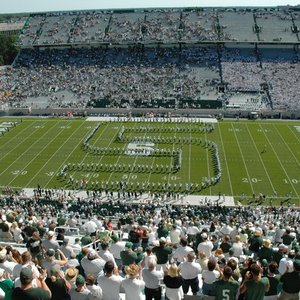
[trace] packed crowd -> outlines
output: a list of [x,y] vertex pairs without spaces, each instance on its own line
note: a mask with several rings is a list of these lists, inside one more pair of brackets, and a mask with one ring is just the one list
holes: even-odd
[[[26,244],[26,250],[21,253],[11,246],[0,246],[0,298],[5,299],[72,299],[99,299],[118,300],[121,296],[127,299],[159,299],[163,296],[170,300],[181,299],[187,294],[204,295],[217,299],[245,299],[250,300],[277,299],[278,294],[280,300],[299,299],[300,277],[300,253],[299,238],[300,211],[292,208],[287,209],[271,207],[249,209],[245,207],[224,207],[207,204],[202,206],[177,206],[158,204],[141,204],[132,206],[125,203],[108,204],[104,206],[94,201],[80,200],[77,204],[77,210],[71,210],[73,203],[63,203],[52,200],[45,204],[42,200],[1,198],[1,237],[13,240],[18,244]],[[71,241],[64,236],[64,230],[56,231],[56,225],[64,225],[71,228],[78,227],[83,233],[82,237]],[[108,216],[114,215],[114,224]],[[98,213],[104,207],[103,214]]]
[[270,50],[268,51],[262,50],[259,52],[260,60],[257,59],[254,50],[250,53],[236,49],[230,50],[228,49],[222,52],[222,69],[223,79],[228,85],[229,90],[234,91],[260,91],[267,88],[270,95],[270,102],[269,107],[276,109],[298,110],[300,106],[299,99],[299,89],[297,88],[296,79],[300,70],[300,66],[297,53],[291,51],[283,51],[281,53]]
[[217,53],[213,48],[196,48],[183,50],[180,56],[177,49],[150,49],[143,52],[133,49],[123,50],[119,49],[103,50],[75,50],[71,52],[66,50],[53,50],[42,52],[23,51],[18,58],[15,67],[7,70],[1,81],[1,90],[12,92],[4,98],[13,106],[24,106],[24,102],[27,98],[44,96],[49,97],[48,107],[60,107],[55,91],[70,91],[79,101],[75,104],[70,103],[70,107],[85,107],[89,101],[96,101],[100,99],[109,99],[108,107],[120,107],[123,99],[129,101],[129,105],[135,100],[142,100],[141,106],[145,103],[151,103],[154,99],[176,98],[179,93],[181,97],[191,99],[200,99],[202,94],[214,90],[216,95],[216,86],[218,82]]
[[[137,48],[130,49],[65,50],[51,50],[43,52],[22,51],[17,60],[14,67],[6,69],[1,76],[0,88],[4,93],[0,101],[12,107],[18,107],[39,106],[39,98],[46,98],[46,103],[42,101],[44,107],[59,107],[84,108],[88,105],[113,108],[144,107],[159,107],[186,108],[201,107],[201,100],[220,100],[224,102],[236,93],[265,93],[255,105],[259,107],[272,109],[299,110],[299,91],[297,87],[297,75],[300,71],[297,54],[287,50],[280,54],[270,50],[263,50],[256,54],[254,50],[228,49],[222,49],[219,67],[217,49],[213,47],[185,48],[180,51],[174,48],[166,49],[150,49],[143,51]],[[218,87],[223,83],[226,87],[224,92],[218,93]]]

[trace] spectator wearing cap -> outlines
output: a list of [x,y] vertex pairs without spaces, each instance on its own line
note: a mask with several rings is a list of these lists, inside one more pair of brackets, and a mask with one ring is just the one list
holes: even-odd
[[144,281],[140,279],[140,275],[141,269],[137,264],[131,264],[125,268],[126,277],[122,282],[122,287],[124,288],[125,292],[125,298],[129,300],[133,300],[138,299],[136,300],[141,300],[143,299],[142,292],[143,291],[145,287],[145,283]]
[[255,255],[252,257],[256,258],[258,254],[258,252],[263,243],[263,239],[261,237],[262,233],[261,230],[257,229],[256,229],[253,234],[254,235],[250,237],[248,241],[249,245],[249,255]]
[[52,249],[56,251],[59,247],[58,241],[56,240],[55,239],[55,232],[53,231],[48,231],[46,235],[48,237],[42,241],[42,245],[46,253],[49,249]]
[[161,237],[159,241],[159,245],[154,247],[153,246],[152,252],[156,255],[157,259],[157,267],[162,267],[163,269],[163,271],[167,271],[167,266],[169,261],[169,257],[172,253],[173,250],[172,247],[168,246],[165,238],[163,237]]
[[33,259],[38,259],[36,260],[41,261],[43,257],[43,252],[42,241],[40,238],[39,232],[38,231],[34,231],[31,237],[27,242],[26,245],[27,250],[29,251],[32,256]]
[[119,237],[116,235],[114,235],[110,238],[112,239],[112,243],[110,246],[110,251],[113,255],[116,263],[118,267],[120,267],[122,263],[121,257],[120,254],[125,248],[126,241],[120,241]]
[[5,292],[5,296],[4,300],[11,300],[12,291],[14,286],[14,282],[10,279],[5,277],[5,270],[1,268],[0,269],[0,288]]
[[17,287],[13,289],[12,296],[12,300],[50,300],[52,295],[50,290],[45,281],[46,273],[45,269],[41,274],[38,279],[39,285],[42,287],[33,287],[32,285],[33,277],[33,273],[31,269],[27,267],[26,267],[22,269],[20,273],[20,277],[21,287]]
[[61,246],[59,248],[60,251],[64,254],[67,259],[70,259],[72,252],[73,254],[73,249],[69,244],[69,240],[68,238],[64,238],[64,239]]
[[115,266],[114,262],[112,261],[107,261],[104,266],[104,275],[100,275],[97,280],[98,284],[101,288],[103,293],[103,300],[114,300],[119,299],[119,295],[122,281],[122,277],[118,274],[118,270]]
[[265,293],[268,291],[270,286],[268,278],[264,277],[262,277],[261,268],[257,263],[253,263],[250,268],[250,272],[249,270],[245,275],[245,279],[240,288],[240,292],[241,294],[246,293],[246,299],[249,300],[263,300],[264,298]]
[[10,261],[7,258],[7,252],[6,248],[2,248],[2,250],[0,252],[0,268],[4,269],[6,273],[10,274],[11,276],[13,273],[13,271],[15,267],[17,264],[16,262]]
[[89,248],[88,253],[85,257],[83,257],[80,263],[83,269],[85,275],[86,274],[94,274],[96,278],[100,275],[104,274],[103,273],[103,269],[105,264],[105,262],[97,253],[94,249],[90,249]]
[[65,279],[65,275],[63,271],[61,271],[59,267],[55,266],[55,267],[51,268],[50,273],[51,276],[46,278],[46,283],[50,290],[52,294],[52,296],[51,300],[69,300],[69,292],[71,288],[71,283]]
[[284,256],[285,255],[287,254],[288,248],[288,247],[283,244],[280,244],[278,247],[277,251],[274,251],[273,254],[273,259],[279,266],[280,261]]
[[292,272],[288,272],[288,270],[281,276],[280,280],[283,284],[281,294],[280,292],[279,300],[299,300],[300,298],[300,260],[296,259],[293,263],[293,270]]
[[187,255],[189,252],[193,252],[193,250],[192,248],[188,246],[188,242],[185,238],[181,238],[180,240],[180,244],[174,252],[172,258],[173,256],[174,261],[178,264],[186,260],[187,256]]
[[70,283],[71,287],[72,288],[76,288],[76,279],[79,273],[79,271],[76,267],[72,266],[69,266],[66,270],[65,272],[65,276],[66,280]]
[[137,258],[137,253],[132,250],[132,243],[130,242],[126,242],[124,250],[120,252],[120,255],[122,263],[122,267],[124,274],[126,266],[131,265],[129,264],[134,264]]
[[96,285],[96,279],[95,275],[91,274],[88,274],[86,277],[86,286],[89,291],[90,291],[93,296],[92,300],[100,300],[104,297],[103,296],[102,290],[100,286]]
[[148,267],[142,269],[142,276],[145,283],[145,292],[146,300],[152,300],[153,298],[156,300],[160,300],[161,298],[161,289],[160,282],[163,278],[164,275],[163,270],[156,270],[156,264],[153,260],[148,263]]
[[[45,259],[43,259],[41,264],[43,268],[47,270],[47,277],[49,277],[51,276],[50,271],[54,266],[57,266],[62,267],[66,265],[68,261],[67,259],[62,252],[58,249],[55,251],[54,249],[50,249],[46,252],[45,257]],[[55,254],[56,254],[56,252],[60,259],[56,259]]]
[[258,254],[258,259],[261,261],[265,259],[269,264],[273,259],[273,251],[274,253],[271,243],[271,241],[267,239],[266,239],[264,240],[263,241],[263,246],[259,249]]
[[208,258],[212,255],[213,243],[209,240],[208,239],[208,234],[205,232],[204,231],[201,235],[201,237],[203,241],[198,244],[197,249],[198,253],[203,252],[204,252],[207,258]]
[[264,300],[277,300],[278,296],[278,290],[280,282],[280,276],[278,273],[278,267],[277,263],[273,261],[273,262],[270,263],[268,267],[268,271],[266,277],[268,278],[270,286],[269,291],[268,290],[265,294]]
[[183,262],[179,265],[179,269],[181,273],[183,280],[183,284],[182,286],[184,294],[187,294],[190,287],[192,291],[193,295],[196,295],[199,290],[199,281],[198,276],[201,272],[202,271],[199,263],[195,262],[195,257],[196,257],[194,252],[188,253],[187,260],[188,261]]
[[72,300],[91,300],[94,298],[92,298],[93,296],[89,289],[88,290],[85,283],[85,279],[82,275],[78,275],[76,279],[76,287],[71,289],[69,294]]

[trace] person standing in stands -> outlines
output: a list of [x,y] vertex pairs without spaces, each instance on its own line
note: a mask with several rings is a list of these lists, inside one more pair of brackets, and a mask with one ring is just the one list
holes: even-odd
[[245,275],[245,279],[240,288],[240,292],[241,294],[246,293],[246,299],[249,300],[263,300],[266,292],[268,291],[270,286],[268,278],[264,277],[262,277],[262,271],[260,266],[256,263],[255,263],[251,265],[250,270]]
[[142,276],[145,283],[145,292],[146,300],[153,300],[151,299],[160,300],[161,298],[161,291],[160,280],[162,280],[164,275],[163,270],[156,270],[156,264],[153,260],[148,263],[148,267],[143,269],[142,272]]
[[223,299],[230,300],[235,300],[239,287],[239,283],[236,281],[232,279],[233,272],[231,268],[228,266],[226,266],[223,271],[223,275],[222,279],[219,280],[214,282],[213,285],[215,293],[215,300],[225,300]]
[[285,273],[281,276],[280,280],[283,284],[282,290],[278,299],[281,300],[299,300],[300,298],[300,260],[296,259],[293,263],[294,268],[293,272],[289,272],[287,268]]
[[197,293],[199,290],[199,281],[198,276],[201,272],[202,271],[199,263],[198,263],[194,261],[196,256],[194,252],[188,253],[187,260],[188,261],[183,262],[179,265],[179,269],[181,273],[183,280],[183,282],[182,286],[184,294],[187,294],[190,287],[192,291],[193,295],[197,295]]
[[14,288],[13,292],[12,293],[12,300],[50,300],[51,298],[51,292],[47,285],[45,281],[46,275],[46,271],[44,270],[40,275],[38,279],[41,286],[41,288],[35,288],[32,286],[33,274],[32,270],[27,267],[26,267],[21,270],[20,275],[21,287]]
[[167,267],[169,259],[169,255],[173,254],[172,253],[172,249],[171,247],[167,245],[166,240],[163,236],[159,241],[159,246],[153,247],[152,252],[156,255],[157,259],[157,265],[162,267],[163,269],[163,271],[167,271]]

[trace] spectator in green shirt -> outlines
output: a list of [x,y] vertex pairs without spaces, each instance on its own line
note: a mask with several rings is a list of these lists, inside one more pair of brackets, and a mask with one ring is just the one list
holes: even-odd
[[262,277],[262,271],[260,266],[256,263],[255,263],[251,265],[250,269],[251,270],[246,273],[244,282],[242,284],[240,288],[240,292],[241,294],[246,293],[246,299],[249,300],[264,300],[265,293],[269,290],[270,286],[268,278],[264,277]]

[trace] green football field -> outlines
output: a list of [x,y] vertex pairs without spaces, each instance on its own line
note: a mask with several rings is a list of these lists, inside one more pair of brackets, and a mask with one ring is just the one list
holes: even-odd
[[88,121],[84,119],[55,119],[31,118],[15,119],[2,118],[0,123],[0,185],[3,190],[7,187],[20,188],[35,188],[39,185],[42,188],[89,189],[142,191],[147,192],[214,195],[222,194],[235,197],[235,200],[245,204],[255,195],[263,194],[277,204],[288,199],[299,207],[300,183],[300,121],[221,121],[215,124],[138,122],[110,122]]

